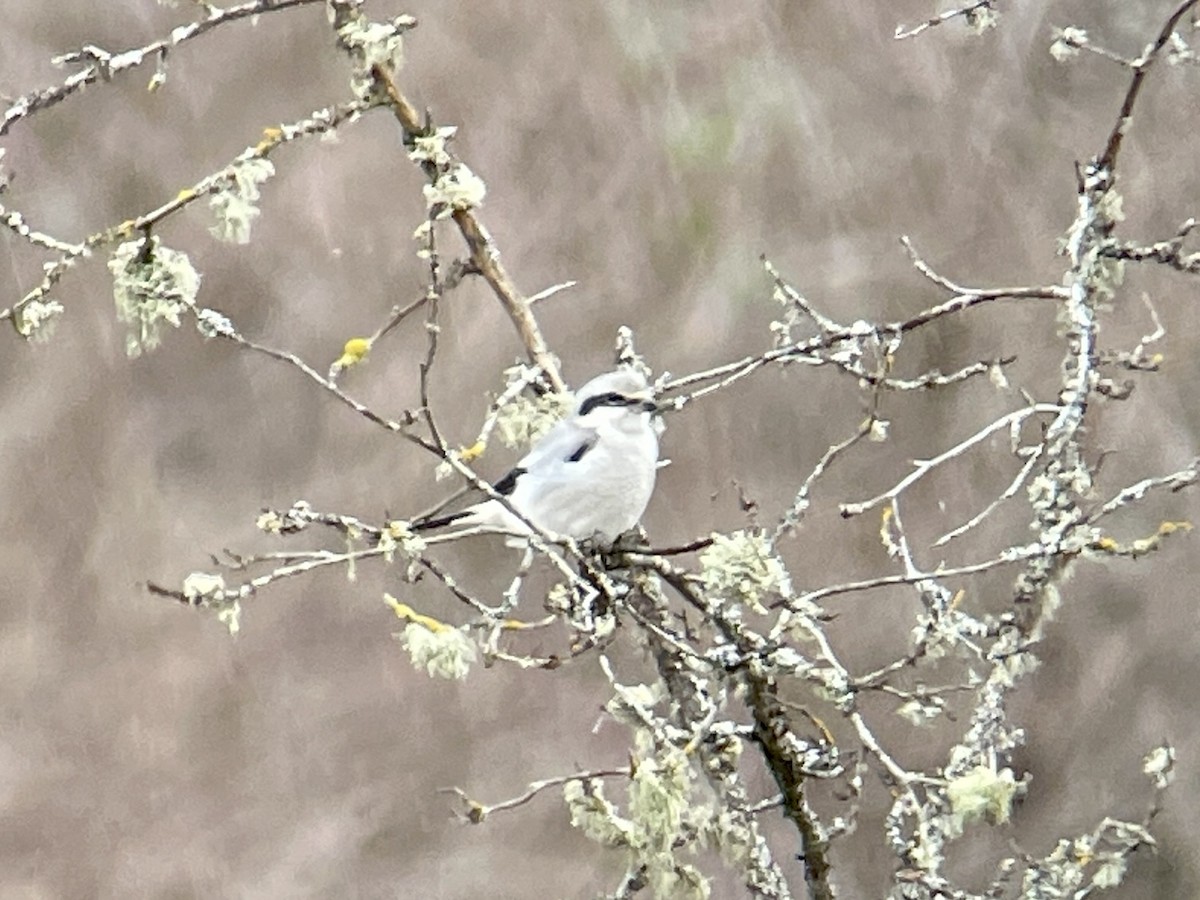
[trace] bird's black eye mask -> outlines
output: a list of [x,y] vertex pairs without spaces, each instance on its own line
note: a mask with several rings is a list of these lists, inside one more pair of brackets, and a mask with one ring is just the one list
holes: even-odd
[[640,407],[649,412],[656,408],[652,402],[624,395],[617,392],[609,392],[588,398],[581,404],[578,415],[585,416],[594,409],[601,406],[624,407]]

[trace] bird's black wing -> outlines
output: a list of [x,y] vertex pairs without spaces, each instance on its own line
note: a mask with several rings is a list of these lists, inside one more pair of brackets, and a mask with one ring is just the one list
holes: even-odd
[[563,461],[567,463],[575,463],[580,461],[585,455],[589,451],[594,448],[597,442],[597,437],[594,433],[580,440],[578,445],[571,453],[567,455]]
[[509,496],[514,491],[519,477],[527,472],[525,468],[518,466],[512,469],[504,476],[493,484],[493,489],[502,496]]
[[[563,442],[557,449],[559,453],[559,461],[564,464],[579,462],[597,444],[597,436],[594,432],[589,431],[578,434],[578,440],[570,442]],[[510,470],[507,474],[493,484],[493,489],[503,496],[511,496],[516,487],[519,478],[530,470],[525,466],[520,465]]]
[[[576,429],[570,432],[561,429],[556,433],[551,433],[552,440],[546,440],[523,459],[522,464],[515,467],[493,484],[493,489],[502,496],[509,497],[515,490],[519,479],[529,471],[529,467],[536,464],[540,469],[553,460],[560,466],[579,462],[597,444],[598,436],[596,431]],[[413,523],[414,530],[421,531],[442,527],[468,516],[470,511],[462,511],[431,519],[421,520]]]

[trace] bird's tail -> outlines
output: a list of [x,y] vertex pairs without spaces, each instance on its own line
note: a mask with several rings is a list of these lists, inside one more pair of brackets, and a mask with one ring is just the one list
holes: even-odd
[[435,518],[429,518],[411,523],[412,531],[418,532],[440,528],[468,518],[472,515],[470,510],[464,510],[459,512]]

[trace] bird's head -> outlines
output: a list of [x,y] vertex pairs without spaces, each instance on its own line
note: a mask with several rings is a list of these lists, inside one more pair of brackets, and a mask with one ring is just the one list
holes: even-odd
[[614,371],[600,375],[583,385],[576,394],[575,419],[585,427],[631,423],[645,423],[658,409],[645,377],[634,369],[623,367]]

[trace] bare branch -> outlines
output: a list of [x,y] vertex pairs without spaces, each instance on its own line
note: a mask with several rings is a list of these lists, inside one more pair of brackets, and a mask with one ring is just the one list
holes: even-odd
[[174,29],[169,37],[152,42],[142,47],[112,54],[92,46],[60,58],[58,62],[67,63],[83,62],[88,64],[61,84],[27,94],[13,101],[0,118],[0,136],[6,134],[12,125],[31,114],[54,105],[95,82],[110,80],[113,76],[141,65],[149,59],[160,59],[171,49],[228,22],[294,7],[318,3],[323,0],[252,0],[248,2],[225,8],[208,7],[208,18]]
[[615,777],[630,777],[632,773],[628,766],[609,769],[601,769],[548,778],[530,782],[526,791],[516,797],[493,804],[486,805],[474,800],[461,788],[453,787],[440,789],[444,793],[453,793],[461,800],[466,809],[465,820],[473,824],[481,824],[493,813],[509,810],[525,805],[547,788],[560,786],[575,781],[583,781]]
[[1156,39],[1134,63],[1134,74],[1121,105],[1117,121],[1110,134],[1105,147],[1096,162],[1097,168],[1109,172],[1114,168],[1121,146],[1122,140],[1132,120],[1133,109],[1145,81],[1146,75],[1168,43],[1182,17],[1197,4],[1200,0],[1184,0],[1165,22]]
[[[471,263],[489,284],[514,325],[531,361],[540,366],[554,387],[560,391],[566,389],[555,360],[549,351],[537,322],[532,313],[530,301],[519,292],[499,257],[499,253],[482,224],[471,210],[457,208],[452,214],[468,247]],[[378,83],[384,90],[395,116],[408,135],[421,135],[429,132],[432,126],[420,116],[416,109],[400,91],[391,72],[377,64],[371,69]]]
[[978,0],[972,3],[945,11],[911,28],[901,25],[897,25],[894,35],[894,39],[901,40],[914,37],[931,28],[936,27],[955,18],[968,16],[979,11],[993,9],[996,0]]
[[998,431],[1018,425],[1032,416],[1062,414],[1062,408],[1053,404],[1034,404],[997,419],[974,434],[933,458],[915,461],[915,470],[887,491],[868,500],[850,503],[841,503],[839,508],[843,516],[848,517],[858,515],[898,496],[919,480],[944,463],[957,457]]
[[1163,488],[1176,492],[1193,485],[1200,479],[1200,458],[1197,458],[1186,468],[1168,475],[1144,479],[1126,488],[1086,517],[1086,521],[1089,525],[1094,524],[1103,518],[1145,497],[1150,491]]
[[1183,242],[1197,224],[1196,218],[1189,218],[1181,226],[1174,238],[1148,245],[1140,245],[1135,242],[1111,242],[1101,248],[1100,253],[1109,258],[1139,262],[1155,262],[1166,265],[1177,271],[1189,274],[1200,274],[1200,252],[1186,254],[1182,252]]

